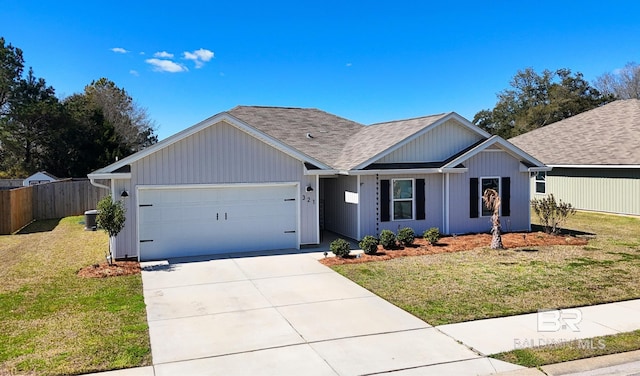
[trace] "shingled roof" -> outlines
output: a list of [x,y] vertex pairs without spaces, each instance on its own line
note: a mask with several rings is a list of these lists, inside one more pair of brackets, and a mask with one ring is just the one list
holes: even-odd
[[307,155],[336,169],[347,170],[359,165],[367,161],[443,118],[449,114],[442,114],[404,120],[381,123],[366,126],[317,109],[304,108],[269,107],[253,106],[237,106],[227,113],[266,134],[281,141]]
[[510,139],[509,141],[549,166],[570,165],[640,165],[640,100],[636,99],[616,101]]

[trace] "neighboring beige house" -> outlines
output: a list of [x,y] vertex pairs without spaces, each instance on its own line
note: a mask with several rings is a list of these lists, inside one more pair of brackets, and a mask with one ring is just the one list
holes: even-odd
[[487,188],[497,189],[502,199],[501,213],[504,230],[509,231],[530,230],[529,173],[549,169],[537,160],[498,136],[491,136],[454,112],[366,126],[316,109],[240,106],[226,112],[222,112],[156,144],[88,175],[93,184],[110,189],[114,198],[123,200],[127,211],[127,220],[114,245],[116,258],[137,257],[142,260],[257,250],[292,249],[320,243],[323,229],[354,239],[408,226],[420,234],[430,227],[439,227],[442,233],[489,232],[491,213],[481,203],[482,191]]
[[59,180],[58,178],[51,174],[45,171],[40,171],[26,178],[23,182],[23,186],[27,186],[46,183],[55,181]]
[[616,101],[513,138],[509,141],[553,169],[547,173],[539,172],[532,176],[532,198],[551,193],[557,198],[570,203],[577,209],[635,215],[640,215],[640,100],[636,99]]

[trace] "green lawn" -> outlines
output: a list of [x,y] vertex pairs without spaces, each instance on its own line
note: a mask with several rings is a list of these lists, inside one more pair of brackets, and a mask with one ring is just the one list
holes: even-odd
[[640,219],[635,218],[580,212],[571,218],[565,227],[598,234],[596,239],[591,240],[587,246],[557,246],[497,251],[486,248],[455,253],[399,258],[387,261],[335,266],[335,270],[402,308],[433,325],[437,325],[532,312],[545,308],[563,308],[640,298]]
[[494,355],[491,357],[527,367],[539,367],[545,365],[585,358],[632,351],[640,349],[640,329],[636,331],[592,338],[584,340],[573,341],[563,344],[553,345],[528,349],[521,349]]
[[[400,307],[433,325],[437,325],[534,312],[540,309],[566,308],[640,298],[640,218],[583,212],[579,212],[565,224],[564,228],[597,234],[586,246],[554,246],[496,251],[485,248],[456,253],[400,258],[378,262],[334,266],[333,269]],[[640,349],[640,331],[594,339],[606,341],[605,349],[581,349],[571,345],[546,348],[520,350],[497,355],[498,358],[528,366],[545,364],[580,358]]]
[[104,232],[83,231],[82,217],[70,217],[60,220],[35,222],[17,235],[0,236],[0,374],[36,374],[40,375],[75,374],[145,365],[150,364],[150,349],[147,322],[140,275],[99,279],[80,278],[75,274],[81,268],[104,260],[104,254],[108,247],[108,238]]

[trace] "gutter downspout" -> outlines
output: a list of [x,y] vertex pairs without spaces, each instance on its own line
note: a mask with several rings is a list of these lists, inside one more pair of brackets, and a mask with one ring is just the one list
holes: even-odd
[[98,183],[93,179],[95,178],[91,178],[89,179],[91,184],[97,187],[107,189],[111,191],[111,187]]

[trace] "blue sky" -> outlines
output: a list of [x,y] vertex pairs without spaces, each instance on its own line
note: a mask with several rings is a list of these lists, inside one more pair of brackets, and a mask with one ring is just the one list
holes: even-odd
[[239,105],[264,105],[318,108],[365,124],[445,112],[454,111],[471,120],[476,112],[494,106],[498,92],[507,88],[510,80],[519,69],[531,67],[536,70],[566,68],[583,73],[589,81],[604,73],[613,71],[632,61],[640,62],[640,4],[637,0],[583,1],[419,1],[207,1],[47,1],[0,1],[0,35],[24,52],[25,62],[63,97],[82,91],[89,82],[105,76],[127,91],[157,124],[161,140],[212,115]]

